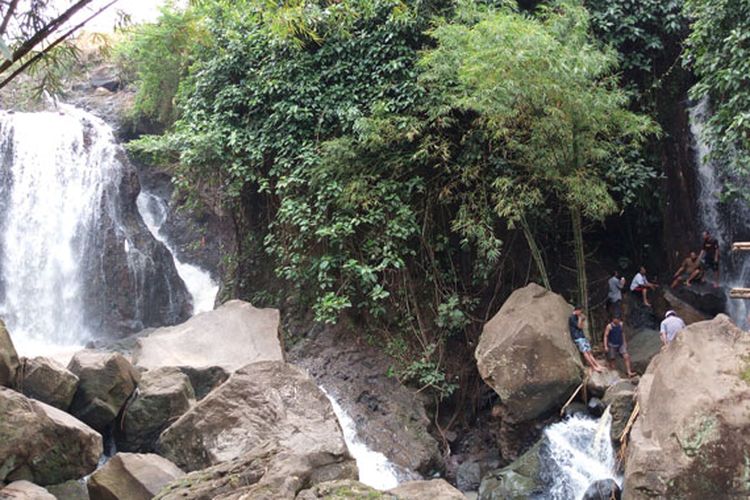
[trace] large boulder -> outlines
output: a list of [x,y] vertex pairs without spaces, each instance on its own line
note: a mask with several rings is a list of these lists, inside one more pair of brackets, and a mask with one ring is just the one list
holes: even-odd
[[205,368],[217,366],[231,372],[250,363],[262,361],[283,361],[283,355],[279,335],[279,311],[275,309],[258,309],[243,301],[233,300],[212,311],[199,314],[180,325],[158,329],[138,341],[134,355],[134,360],[137,366],[150,370],[166,366]]
[[541,478],[541,457],[544,440],[540,440],[520,457],[509,465],[503,468],[491,472],[483,478],[479,490],[479,499],[484,500],[523,500],[541,495],[543,491],[543,486]]
[[282,449],[294,450],[298,454],[326,454],[343,458],[349,456],[340,426],[328,399],[303,370],[279,361],[266,361],[249,365],[235,372],[227,381],[201,401],[163,432],[157,445],[161,453],[186,471],[194,471],[239,457],[267,441],[279,444]]
[[245,453],[239,457],[203,470],[193,472],[167,486],[155,499],[160,500],[180,500],[184,499],[217,500],[239,499],[246,500],[272,500],[292,498],[304,488],[310,488],[317,484],[336,480],[357,479],[357,466],[347,455],[340,452],[316,451],[303,448],[291,449],[284,445],[268,441],[261,445]]
[[677,336],[667,349],[654,359],[639,384],[638,397],[641,411],[630,435],[629,453],[625,469],[624,496],[629,499],[658,497],[665,498],[714,498],[719,491],[727,497],[746,498],[750,493],[748,480],[747,451],[750,447],[750,336],[735,327],[725,315],[719,315],[713,320],[690,325]]
[[437,499],[446,500],[465,500],[466,497],[458,490],[443,479],[435,479],[424,481],[412,481],[404,483],[388,491],[390,493],[396,496],[400,500],[433,500]]
[[167,484],[186,475],[178,467],[169,461],[155,454],[143,454],[117,453],[105,466],[95,472],[88,481],[88,492],[91,500],[149,500],[159,493]]
[[28,481],[22,480],[20,481],[15,481],[4,488],[0,489],[0,500],[56,500],[56,498],[44,488]]
[[621,491],[620,487],[615,480],[610,478],[611,479],[605,479],[599,480],[591,484],[584,493],[582,500],[620,500],[621,496]]
[[691,306],[698,311],[709,317],[713,317],[726,311],[726,295],[724,289],[720,287],[714,287],[710,282],[704,281],[705,282],[695,284],[690,287],[683,286],[674,291],[674,295],[678,298]]
[[73,399],[79,381],[78,377],[59,363],[51,359],[42,357],[23,359],[22,368],[19,372],[18,381],[18,388],[28,397],[41,401],[64,411],[68,410]]
[[79,378],[79,384],[70,408],[72,414],[98,431],[103,431],[114,421],[124,404],[133,393],[137,386],[140,375],[127,359],[120,354],[114,353],[104,353],[88,350],[75,353],[67,368]]
[[694,323],[710,319],[709,315],[696,309],[696,308],[676,296],[675,293],[666,290],[663,295],[666,305],[666,310],[674,310],[679,317],[688,325]]
[[601,372],[594,372],[589,375],[586,380],[586,386],[589,395],[597,397],[602,397],[609,387],[623,381],[619,371],[606,368]]
[[405,386],[393,377],[388,376],[388,369],[394,362],[382,350],[368,344],[362,337],[342,328],[323,328],[296,345],[290,354],[291,362],[307,370],[317,383],[342,405],[356,426],[357,436],[372,449],[383,454],[394,464],[406,469],[428,475],[442,469],[443,461],[437,441],[430,433],[431,422],[425,409],[424,399],[412,389]]
[[[652,329],[641,329],[632,334],[627,336],[628,348],[628,352],[631,358],[631,366],[634,371],[638,373],[644,373],[652,359],[660,352],[662,346],[659,331]],[[626,371],[622,358],[618,356],[617,367],[622,372]]]
[[581,382],[582,365],[579,354],[569,335],[567,322],[573,308],[559,295],[555,294],[536,284],[531,284],[514,292],[503,305],[500,310],[484,327],[475,354],[480,375],[491,388],[500,396],[505,412],[505,418],[514,422],[528,421],[541,416],[562,405],[572,392]]
[[15,387],[16,375],[20,365],[18,357],[15,348],[3,321],[0,319],[0,386],[9,387]]
[[77,479],[93,471],[96,467],[103,448],[101,435],[71,416],[53,407],[26,397],[21,394],[6,388],[0,388],[0,481],[28,480],[41,485],[48,485],[61,483],[70,479]]
[[189,378],[177,368],[171,367],[165,367],[143,373],[141,378],[136,396],[128,405],[124,413],[122,425],[117,428],[115,433],[118,449],[124,451],[148,452],[152,451],[160,433],[186,412],[195,401],[195,396]]
[[611,441],[618,442],[634,409],[635,403],[635,399],[636,387],[628,381],[621,381],[607,389],[602,400],[605,406],[609,407],[612,420],[610,431]]
[[46,488],[53,496],[59,500],[90,500],[85,479],[79,480],[71,480],[60,484],[48,486]]

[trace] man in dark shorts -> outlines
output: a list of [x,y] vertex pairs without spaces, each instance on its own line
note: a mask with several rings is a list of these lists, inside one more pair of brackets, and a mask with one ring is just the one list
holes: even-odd
[[684,280],[686,286],[690,287],[693,281],[697,279],[701,280],[703,275],[703,271],[701,266],[701,262],[698,256],[695,252],[690,252],[689,256],[685,258],[680,267],[673,276],[673,281],[670,288],[675,288]]
[[718,240],[712,236],[707,230],[703,234],[703,242],[701,252],[699,257],[705,270],[713,270],[715,277],[714,287],[718,287],[720,280],[719,263],[720,259],[719,244]]
[[627,343],[623,329],[623,325],[620,318],[616,317],[606,326],[604,333],[604,348],[607,353],[610,368],[615,369],[615,361],[618,354],[623,357],[627,372],[627,377],[632,377],[636,374],[632,370],[630,356],[627,351]]
[[584,358],[594,371],[602,373],[603,369],[598,363],[591,352],[591,347],[589,341],[587,340],[583,331],[583,326],[586,318],[580,307],[576,306],[572,314],[569,318],[568,323],[571,337],[579,351],[581,352]]

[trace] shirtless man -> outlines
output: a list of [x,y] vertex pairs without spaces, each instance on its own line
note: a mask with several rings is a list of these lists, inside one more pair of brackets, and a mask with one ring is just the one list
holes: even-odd
[[693,280],[702,278],[703,272],[701,265],[701,262],[698,256],[695,252],[690,252],[689,256],[685,258],[680,267],[674,275],[672,285],[671,283],[671,288],[676,288],[683,280],[685,277],[685,285],[690,287]]

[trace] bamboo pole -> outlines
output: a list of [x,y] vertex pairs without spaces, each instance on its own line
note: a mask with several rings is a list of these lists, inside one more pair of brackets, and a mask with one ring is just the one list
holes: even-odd
[[732,250],[733,252],[738,251],[750,251],[750,242],[734,242],[732,246]]
[[750,288],[734,288],[730,290],[730,297],[734,299],[750,299]]
[[567,408],[584,386],[585,385],[585,381],[581,384],[580,384],[573,394],[570,397],[563,406],[560,412],[560,416],[563,416],[566,408]]

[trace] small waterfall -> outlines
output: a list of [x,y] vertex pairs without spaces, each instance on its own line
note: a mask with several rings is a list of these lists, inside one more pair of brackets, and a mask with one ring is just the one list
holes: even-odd
[[[690,128],[694,141],[696,170],[699,186],[698,206],[700,210],[701,228],[710,232],[718,239],[722,250],[721,271],[722,283],[727,291],[734,287],[750,287],[750,258],[743,255],[731,256],[729,252],[732,242],[737,239],[745,239],[750,237],[750,210],[745,203],[739,202],[721,203],[721,195],[723,188],[721,163],[710,157],[711,151],[704,130],[704,125],[710,113],[708,98],[704,98],[690,109]],[[727,294],[727,312],[738,326],[748,327],[748,316],[747,301],[730,299]]]
[[322,386],[321,389],[328,398],[338,419],[343,431],[345,441],[351,455],[355,458],[359,471],[359,481],[371,487],[382,491],[394,488],[404,481],[418,479],[417,475],[408,471],[402,470],[397,466],[389,461],[387,457],[381,453],[372,450],[358,438],[355,422],[340,405]]
[[614,452],[610,437],[612,418],[608,408],[599,420],[577,415],[566,420],[552,425],[545,430],[546,445],[544,455],[544,477],[549,478],[549,492],[544,498],[559,500],[581,499],[590,485],[596,481],[606,479],[613,479],[621,485],[621,479],[617,473]]
[[168,206],[164,200],[151,193],[142,190],[137,199],[138,209],[148,228],[154,237],[165,245],[173,256],[177,272],[183,280],[193,300],[193,314],[209,311],[213,310],[219,287],[211,278],[209,273],[199,267],[183,262],[177,257],[177,253],[161,230],[168,217]]

